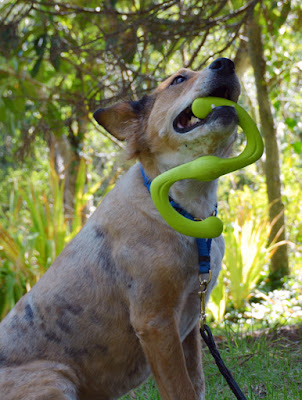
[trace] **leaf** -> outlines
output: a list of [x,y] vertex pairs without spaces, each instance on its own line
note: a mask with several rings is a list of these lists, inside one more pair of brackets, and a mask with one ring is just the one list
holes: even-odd
[[41,64],[43,60],[43,57],[39,57],[41,58],[38,58],[34,65],[34,66],[31,71],[30,69],[30,74],[33,78],[38,74]]
[[298,141],[294,143],[293,142],[292,146],[296,154],[300,155],[302,152],[302,142]]
[[0,232],[1,246],[5,253],[7,257],[8,258],[14,263],[15,263],[19,255],[19,248],[17,244],[13,238],[11,236],[8,231],[3,228],[1,224],[0,226]]
[[281,101],[279,100],[277,100],[273,102],[273,106],[277,112],[278,110],[279,112],[281,105]]
[[288,127],[292,130],[293,130],[293,128],[297,126],[298,122],[296,119],[292,118],[289,118],[289,117],[285,119],[285,122]]
[[5,280],[6,286],[6,292],[7,300],[10,309],[13,308],[16,302],[14,296],[14,286],[16,282],[15,281],[15,277],[12,275],[7,275]]
[[225,313],[227,301],[227,296],[226,289],[224,281],[225,272],[223,271],[222,270],[218,278],[217,283],[212,292],[211,293],[210,299],[209,303],[207,307],[209,309],[213,316],[216,321],[220,321],[222,320]]
[[83,198],[85,182],[86,182],[86,167],[84,158],[81,158],[76,181],[75,194],[74,217],[73,216],[72,230],[73,232],[77,232],[80,230],[82,223]]
[[38,57],[43,57],[48,40],[48,35],[45,33],[36,38],[34,42],[34,48]]

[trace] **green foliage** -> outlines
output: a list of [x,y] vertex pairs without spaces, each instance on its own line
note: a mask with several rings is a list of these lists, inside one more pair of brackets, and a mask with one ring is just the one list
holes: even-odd
[[[0,129],[14,139],[14,145],[5,150],[5,158],[21,147],[28,152],[38,136],[49,139],[50,133],[57,136],[66,135],[74,144],[77,137],[79,151],[87,132],[81,130],[80,135],[69,132],[73,122],[88,121],[100,102],[104,106],[121,98],[138,97],[153,88],[171,71],[184,65],[198,68],[208,60],[210,52],[213,57],[229,47],[238,35],[238,29],[243,26],[249,7],[241,0],[229,4],[220,0],[214,4],[200,0],[193,3],[189,0],[165,2],[133,1],[116,0],[112,1],[96,0],[65,2],[40,2],[4,0],[0,5],[0,11],[2,26],[0,32]],[[221,22],[229,24],[227,30],[221,29]]]
[[221,322],[225,315],[226,309],[228,302],[226,283],[227,282],[225,278],[226,272],[224,267],[219,276],[215,287],[212,291],[209,303],[207,305],[207,310],[209,310],[215,321]]
[[[60,253],[71,238],[79,231],[83,224],[83,212],[87,202],[100,186],[101,180],[84,192],[85,185],[86,169],[85,162],[82,158],[77,179],[75,198],[75,206],[71,229],[64,208],[64,181],[61,181],[52,163],[49,176],[50,196],[35,187],[32,180],[28,180],[25,189],[19,190],[17,186],[12,188],[10,196],[10,208],[7,214],[9,220],[13,222],[8,228],[0,227],[0,259],[2,266],[0,270],[0,317],[4,316],[15,304],[23,294],[33,286]],[[21,207],[25,207],[29,211],[26,219],[19,215]],[[21,228],[24,223],[29,225],[25,231]]]
[[28,257],[31,249],[25,250],[21,238],[17,236],[15,237],[11,236],[7,230],[5,230],[0,224],[0,259],[1,263],[0,272],[0,318],[4,316],[15,304],[18,299],[21,298],[26,290],[26,282],[32,281],[34,272],[28,262]]
[[272,249],[266,247],[268,235],[269,227],[266,215],[263,210],[259,211],[256,207],[261,207],[261,191],[258,192],[258,196],[257,203],[253,196],[252,191],[245,185],[242,190],[230,191],[227,207],[222,211],[224,223],[226,227],[224,234],[225,242],[225,253],[223,270],[211,295],[211,299],[208,307],[212,314],[215,320],[220,321],[223,319],[227,306],[230,306],[230,302],[235,309],[241,310],[245,305],[257,283],[267,272],[265,272],[265,265],[267,265]]
[[85,192],[86,176],[86,167],[85,160],[81,159],[77,178],[76,182],[75,195],[75,200],[74,213],[72,223],[72,229],[70,234],[67,239],[68,241],[77,234],[80,230],[82,226],[83,220],[82,215],[83,217],[84,210],[89,200],[91,200],[93,196],[100,186],[102,182],[98,181],[87,190],[87,188]]
[[233,230],[228,229],[225,233],[226,248],[224,262],[226,266],[226,275],[228,279],[228,283],[229,295],[235,308],[241,310],[256,284],[261,279],[261,273],[265,265],[268,261],[270,250],[266,248],[269,227],[267,221],[263,220],[257,221],[251,216],[246,216],[244,223],[240,226],[237,219],[233,224]]
[[[245,184],[240,188],[241,179],[241,171],[222,180],[219,191],[223,201],[220,205],[220,212],[225,228],[224,235],[226,246],[223,268],[217,284],[211,295],[208,308],[215,321],[222,321],[227,311],[234,308],[240,312],[245,312],[248,308],[247,318],[252,312],[252,308],[249,303],[256,298],[268,301],[270,297],[274,296],[273,291],[267,294],[265,285],[269,274],[268,267],[269,260],[276,248],[275,244],[267,248],[267,240],[270,227],[267,216],[267,205],[264,183],[261,176],[257,172],[257,166],[252,166],[247,169],[244,182],[249,182],[250,187]],[[290,157],[285,159],[282,170],[288,184],[284,196],[286,206],[288,223],[290,227],[288,238],[291,250],[290,257],[292,272],[296,278],[301,274],[301,254],[300,249],[302,226],[302,221],[297,216],[300,212],[300,203],[294,200],[302,195],[301,181],[298,175],[292,173],[294,167],[299,159]],[[278,301],[272,301],[271,306],[273,310]],[[229,189],[236,184],[237,190]],[[268,314],[275,315],[272,309]],[[294,296],[302,296],[298,292]],[[264,305],[258,308],[266,309]],[[280,297],[282,292],[278,292]],[[262,322],[266,319],[262,317]]]
[[300,199],[302,195],[302,180],[301,155],[291,153],[291,145],[287,144],[284,150],[284,161],[282,167],[282,173],[285,184],[283,196],[285,207],[285,212],[288,229],[288,238],[291,243],[290,252],[291,268],[293,272],[301,270],[302,266],[302,220],[300,217],[302,214],[302,205]]

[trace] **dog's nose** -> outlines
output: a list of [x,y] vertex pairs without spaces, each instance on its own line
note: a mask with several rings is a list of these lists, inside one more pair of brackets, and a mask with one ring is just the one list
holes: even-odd
[[210,64],[209,69],[214,70],[212,71],[223,75],[229,75],[234,73],[235,71],[235,67],[234,62],[227,58],[219,58]]

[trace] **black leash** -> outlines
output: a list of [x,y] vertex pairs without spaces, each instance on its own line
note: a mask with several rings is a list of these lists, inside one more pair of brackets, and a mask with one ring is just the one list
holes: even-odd
[[211,270],[209,269],[208,273],[204,274],[199,274],[199,280],[200,290],[198,294],[200,298],[200,332],[201,336],[207,345],[221,373],[227,382],[232,391],[238,400],[247,400],[236,382],[233,377],[231,373],[225,365],[215,344],[214,338],[208,325],[205,324],[206,318],[206,295],[211,278]]
[[207,345],[221,373],[227,382],[232,391],[238,400],[248,400],[245,396],[234,379],[231,373],[224,363],[217,348],[215,343],[214,338],[208,325],[204,324],[202,328],[204,329],[200,328],[200,332],[201,336]]

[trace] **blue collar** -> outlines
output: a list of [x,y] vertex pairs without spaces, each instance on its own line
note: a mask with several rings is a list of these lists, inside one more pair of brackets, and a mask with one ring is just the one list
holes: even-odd
[[[196,241],[198,249],[199,255],[199,274],[209,273],[210,269],[210,255],[212,239],[201,239],[197,238]],[[196,219],[186,211],[171,198],[170,199],[170,203],[175,210],[185,217],[191,220]],[[150,187],[152,182],[150,178],[146,174],[144,170],[142,164],[140,167],[142,176],[144,181],[144,183],[150,193]],[[215,216],[217,212],[215,209]]]

